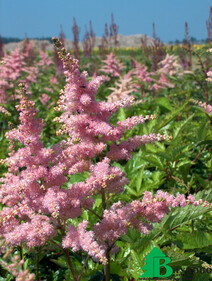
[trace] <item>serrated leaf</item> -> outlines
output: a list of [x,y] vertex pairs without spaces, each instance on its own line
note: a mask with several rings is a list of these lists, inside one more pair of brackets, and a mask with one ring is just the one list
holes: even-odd
[[183,121],[176,123],[175,127],[173,128],[175,128],[173,134],[174,138],[177,138],[182,131],[183,130],[185,129],[189,122],[193,119],[194,115],[193,113],[191,116],[184,121]]
[[212,202],[212,189],[207,190],[206,191],[204,190],[200,191],[194,195],[196,200],[203,199],[205,201],[207,201]]
[[185,233],[177,235],[177,239],[181,242],[183,243],[182,248],[185,249],[192,249],[208,247],[208,246],[212,245],[212,232],[210,233],[200,231],[196,231],[193,233]]
[[186,251],[182,250],[175,246],[171,246],[173,247],[164,247],[163,246],[162,251],[166,256],[170,257],[171,260],[169,264],[172,267],[176,267],[181,266],[179,267],[186,266],[190,266],[201,265],[201,262],[199,258],[195,257],[194,253],[184,252]]
[[118,115],[117,114],[117,119],[120,121],[124,121],[126,119],[126,115],[124,110],[121,106],[121,108],[119,108]]
[[179,226],[194,219],[201,217],[201,216],[209,211],[209,208],[208,208],[201,206],[197,206],[189,205],[182,208],[179,207],[171,211],[169,215],[163,220],[162,221],[162,227],[164,230],[169,230]]
[[188,103],[189,102],[187,102],[182,105],[183,106],[177,107],[179,108],[175,110],[166,115],[166,116],[162,122],[158,125],[159,129],[160,129],[164,127],[176,117],[180,112],[184,110]]
[[184,159],[180,161],[179,161],[176,166],[178,168],[179,168],[186,165],[190,165],[194,164],[194,162],[188,159]]
[[154,102],[157,104],[161,106],[162,106],[170,111],[174,110],[173,109],[173,108],[170,103],[168,99],[163,97],[158,99]]
[[146,154],[148,155],[144,155],[143,158],[143,159],[147,161],[154,166],[156,166],[160,168],[162,171],[163,169],[163,164],[161,160],[157,155],[151,154]]
[[136,192],[139,197],[140,195],[141,187],[142,185],[143,173],[145,166],[143,166],[138,174],[136,178]]
[[126,189],[128,193],[132,195],[137,196],[137,194],[135,190],[129,186],[126,186]]
[[130,272],[132,277],[136,279],[141,275],[143,271],[142,270],[143,265],[144,265],[142,261],[140,259],[139,255],[133,250],[131,250],[131,256],[130,254],[131,260],[129,271]]
[[197,137],[199,141],[201,141],[205,140],[205,139],[207,135],[209,126],[209,122],[206,122],[202,124],[199,128],[197,133]]
[[211,148],[212,144],[212,140],[202,140],[204,141],[200,141],[195,144],[193,148],[193,150],[197,149],[195,148],[201,145],[209,145]]

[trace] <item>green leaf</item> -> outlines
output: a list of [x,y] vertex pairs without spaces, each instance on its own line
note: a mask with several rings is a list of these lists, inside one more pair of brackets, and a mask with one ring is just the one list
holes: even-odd
[[208,130],[210,125],[209,122],[204,122],[199,128],[197,133],[197,137],[199,141],[201,141],[205,140],[206,136],[207,136]]
[[111,261],[110,270],[112,275],[113,274],[118,274],[122,273],[122,267],[117,262],[113,261]]
[[[137,197],[137,193],[134,189],[129,186],[126,186],[126,189],[128,193]],[[135,177],[136,177],[136,176],[135,175]]]
[[162,251],[166,256],[170,257],[171,261],[169,264],[170,266],[174,267],[190,266],[201,265],[202,262],[201,262],[199,258],[195,257],[194,253],[186,252],[185,251],[180,249],[175,246],[171,246],[173,247],[164,247],[163,246]]
[[169,230],[179,226],[185,223],[190,221],[201,217],[201,216],[209,211],[209,208],[208,208],[201,206],[197,206],[189,205],[182,208],[180,207],[177,208],[172,210],[168,216],[162,220],[162,228],[165,230]]
[[189,165],[189,166],[193,164],[193,161],[192,161],[188,159],[184,159],[180,161],[179,161],[176,166],[178,168],[183,167],[181,166]]
[[144,264],[141,260],[138,254],[133,250],[131,250],[130,257],[130,268],[129,266],[128,270],[132,277],[136,279],[141,275],[143,271],[142,272],[142,268]]
[[187,101],[186,103],[185,103],[177,109],[173,111],[166,115],[166,116],[162,122],[158,124],[160,125],[157,126],[158,129],[160,129],[164,127],[176,117],[180,112],[184,110],[188,103]]
[[173,108],[170,103],[168,99],[163,97],[158,99],[154,102],[157,104],[161,106],[162,106],[170,111],[174,110],[173,109]]
[[124,121],[126,119],[126,115],[124,109],[121,107],[118,112],[117,119],[120,121]]
[[51,261],[59,266],[63,268],[68,268],[68,265],[66,260],[61,257],[56,260],[57,259],[50,259],[50,261]]
[[140,193],[142,184],[143,174],[143,173],[145,166],[143,166],[140,171],[138,175],[137,174],[136,183],[136,191],[139,197],[141,194]]
[[163,169],[163,164],[161,160],[157,155],[151,154],[146,154],[148,155],[144,155],[143,158],[145,160],[154,166],[156,166],[160,168],[162,171]]
[[212,189],[208,189],[210,190],[204,190],[200,191],[194,195],[194,196],[196,200],[203,199],[203,201],[205,201],[212,202]]
[[200,141],[195,144],[193,148],[193,150],[197,149],[195,148],[201,145],[209,145],[211,148],[212,144],[212,140],[202,140],[204,141]]
[[193,233],[185,233],[177,235],[177,239],[181,242],[183,243],[182,249],[191,249],[202,248],[207,247],[212,245],[212,232],[209,233],[201,231],[196,231]]
[[101,272],[97,271],[96,273],[89,278],[89,281],[100,281],[104,280],[104,274]]
[[193,119],[194,115],[193,113],[191,116],[184,121],[179,122],[175,123],[173,134],[173,137],[176,138],[178,137],[181,132],[185,129],[189,122]]

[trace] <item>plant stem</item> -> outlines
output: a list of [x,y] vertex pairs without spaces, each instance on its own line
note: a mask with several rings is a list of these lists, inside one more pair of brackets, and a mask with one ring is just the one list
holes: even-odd
[[103,213],[106,208],[106,200],[105,195],[105,191],[102,187],[101,191],[102,195],[102,205]]
[[96,212],[88,208],[88,210],[100,219],[101,219],[103,218],[96,213]]
[[[19,247],[18,246],[20,256],[20,260],[23,260],[23,248],[21,244]],[[21,267],[23,271],[24,268],[24,265],[22,263]]]
[[192,230],[191,228],[193,234],[194,232],[194,220],[191,220],[191,226]]
[[[74,278],[74,280],[77,280],[77,277],[72,264],[70,258],[69,254],[69,250],[67,249],[62,248],[62,250],[65,256],[69,267]],[[66,236],[65,235],[65,230],[63,225],[62,225],[60,220],[58,218],[58,222],[59,228],[61,231],[62,237]]]
[[[106,281],[110,281],[110,249],[108,245],[106,252],[107,263],[104,267],[104,280]],[[102,195],[102,217],[104,213],[104,211],[106,208],[106,202],[105,191],[102,187],[101,191]]]
[[78,280],[72,264],[70,258],[68,249],[63,249],[63,251],[65,255],[68,265],[74,278],[74,280],[78,281],[76,280]]
[[110,281],[110,251],[108,248],[106,251],[107,264],[104,266],[104,280],[106,281]]
[[39,253],[37,253],[36,258],[36,280],[39,281]]
[[80,273],[77,278],[77,281],[80,281],[84,268],[85,269],[87,262],[89,258],[89,256],[87,256],[87,257],[82,268]]

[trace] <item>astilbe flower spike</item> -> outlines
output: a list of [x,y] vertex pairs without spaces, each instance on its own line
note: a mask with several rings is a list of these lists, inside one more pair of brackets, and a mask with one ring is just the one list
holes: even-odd
[[158,72],[161,73],[165,74],[169,76],[171,76],[177,73],[182,73],[183,71],[182,67],[179,63],[178,61],[178,57],[174,55],[171,55],[167,54],[165,58],[166,59],[164,59],[158,63],[159,67]]
[[16,281],[31,281],[35,280],[34,277],[35,277],[34,274],[30,274],[29,270],[28,269],[24,270],[22,269],[24,262],[24,260],[19,260],[19,256],[17,255],[13,257],[12,258],[12,262],[9,264],[2,259],[0,261],[0,265],[8,271],[15,277],[16,277]]
[[[138,124],[143,124],[146,120],[156,118],[152,116],[133,116],[121,122],[119,121],[116,126],[110,124],[110,116],[114,113],[121,107],[127,106],[132,103],[133,98],[128,97],[116,102],[96,102],[95,97],[99,86],[103,79],[99,76],[88,82],[86,81],[87,73],[80,73],[79,68],[78,61],[65,52],[64,48],[60,48],[60,44],[57,40],[55,44],[59,44],[59,52],[60,56],[63,61],[67,83],[64,90],[61,94],[58,104],[57,110],[62,110],[63,112],[60,117],[56,119],[59,122],[64,124],[60,132],[69,134],[69,146],[66,151],[70,156],[68,161],[75,161],[79,167],[80,159],[85,167],[86,170],[91,163],[90,159],[97,155],[99,155],[106,149],[108,141],[118,144],[126,131],[131,129]],[[129,147],[125,146],[125,153],[129,152],[141,145],[140,140],[134,140],[129,139]],[[108,158],[112,157],[109,153]],[[80,172],[83,171],[81,166]],[[133,148],[131,145],[133,141]]]
[[204,109],[204,111],[210,114],[211,116],[212,114],[212,105],[205,103],[201,101],[199,101],[192,99],[191,101],[200,107]]
[[[35,82],[37,78],[38,73],[38,69],[35,67],[31,66],[27,66],[24,56],[19,48],[17,48],[9,55],[5,55],[2,60],[0,64],[0,103],[5,103],[9,100],[18,98],[19,97],[15,92],[12,96],[8,96],[7,90],[10,89],[14,89],[17,84],[21,82],[25,83],[25,87],[29,87],[30,83]],[[23,80],[22,76],[24,73],[26,77]]]
[[153,223],[159,222],[169,213],[171,209],[178,206],[182,207],[193,204],[195,207],[200,205],[211,208],[212,206],[211,204],[202,200],[195,201],[194,197],[190,194],[186,199],[185,195],[178,194],[176,197],[160,190],[158,190],[154,198],[152,193],[145,191],[142,201],[135,200],[128,204],[121,202],[114,203],[109,209],[104,211],[103,219],[93,227],[98,240],[100,244],[105,245],[105,243],[109,243],[111,245],[122,235],[126,234],[129,227],[136,229],[138,229],[141,233],[146,234],[153,228]]
[[41,132],[44,125],[43,121],[39,119],[35,119],[37,112],[34,107],[34,102],[30,101],[27,95],[23,95],[20,104],[17,108],[20,112],[20,119],[21,123],[18,127],[5,134],[9,140],[17,140],[22,143],[24,147],[20,148],[16,151],[12,151],[4,162],[10,169],[1,180],[2,184],[0,192],[0,200],[5,206],[0,213],[0,217],[1,223],[0,230],[8,242],[12,244],[17,245],[22,242],[26,243],[29,247],[42,245],[52,237],[56,235],[56,226],[48,215],[55,219],[60,217],[60,219],[73,218],[81,214],[81,203],[86,208],[87,206],[91,207],[92,203],[87,198],[86,188],[82,191],[79,184],[71,186],[68,190],[59,188],[67,181],[64,172],[65,165],[61,162],[64,158],[63,152],[59,145],[52,148],[46,149],[40,140],[41,136]]
[[117,60],[114,54],[115,53],[109,53],[111,54],[107,55],[106,59],[102,61],[104,63],[101,69],[99,70],[109,75],[107,78],[108,79],[110,79],[110,77],[118,77],[120,76],[122,71],[124,67],[124,66],[121,62]]
[[206,80],[211,83],[212,81],[212,71],[208,71],[207,73],[207,77]]
[[115,82],[115,88],[111,87],[108,89],[112,90],[112,92],[107,98],[108,101],[111,102],[117,101],[123,98],[128,96],[133,93],[137,92],[137,88],[135,87],[133,83],[134,83],[131,76],[132,72],[133,71],[129,71],[127,74],[122,77],[120,77],[118,82]]

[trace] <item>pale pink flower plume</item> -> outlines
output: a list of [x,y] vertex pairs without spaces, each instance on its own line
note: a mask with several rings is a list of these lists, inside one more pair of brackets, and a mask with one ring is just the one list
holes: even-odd
[[194,99],[190,100],[200,107],[204,109],[204,111],[210,114],[211,116],[212,114],[212,105],[205,103],[201,101],[193,100]]
[[178,61],[178,57],[174,55],[171,55],[167,54],[165,58],[165,59],[158,63],[160,68],[158,70],[159,73],[163,73],[169,76],[171,76],[178,73],[183,73],[183,69],[181,65],[180,65]]
[[45,68],[53,64],[54,64],[53,60],[49,57],[47,53],[41,50],[39,50],[40,58],[40,60],[37,65],[40,66],[44,67]]
[[43,105],[47,104],[50,99],[50,98],[47,94],[43,93],[45,94],[42,94],[40,98],[39,98]]
[[[20,49],[17,48],[15,51],[11,52],[10,56],[9,54],[4,56],[0,65],[0,103],[5,103],[9,100],[11,100],[19,98],[19,95],[16,95],[8,96],[7,90],[9,89],[16,88],[14,87],[18,85],[18,83],[22,82],[24,83],[26,88],[28,88],[31,82],[36,82],[38,73],[38,69],[37,68],[32,66],[28,66],[25,60],[25,56],[21,53]],[[23,73],[25,77],[26,76],[24,79],[22,77]]]
[[107,99],[109,102],[113,102],[121,99],[135,92],[137,92],[137,88],[134,85],[134,83],[131,76],[132,70],[125,75],[124,76],[119,78],[119,80],[115,82],[115,88],[111,87],[107,88],[113,91],[112,92],[107,98]]
[[207,74],[207,79],[206,80],[210,82],[212,82],[212,71],[208,71]]
[[112,53],[110,53],[105,60],[102,61],[104,64],[100,70],[101,71],[107,74],[111,77],[118,77],[120,76],[122,71],[124,67],[124,66],[120,61],[116,59],[115,55]]

